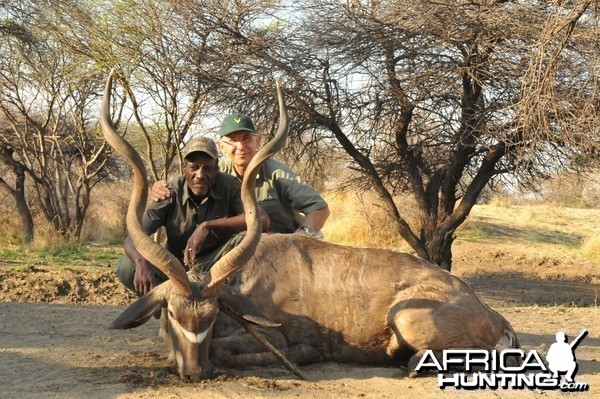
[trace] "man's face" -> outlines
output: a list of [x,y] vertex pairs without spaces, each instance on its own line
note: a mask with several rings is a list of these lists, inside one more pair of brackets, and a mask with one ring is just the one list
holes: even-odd
[[205,196],[216,180],[218,169],[217,160],[202,152],[195,152],[188,155],[185,161],[184,168],[184,172],[187,185],[195,196]]
[[257,151],[261,141],[261,136],[256,133],[245,131],[237,131],[221,138],[218,143],[219,147],[223,153],[227,155],[233,163],[235,165],[246,168]]

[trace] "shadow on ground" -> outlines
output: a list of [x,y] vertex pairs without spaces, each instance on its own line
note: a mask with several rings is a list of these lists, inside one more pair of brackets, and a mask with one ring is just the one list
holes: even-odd
[[586,281],[554,279],[533,278],[520,273],[511,272],[506,274],[498,273],[487,275],[479,275],[475,277],[465,277],[465,279],[484,301],[493,306],[563,306],[593,307],[597,306],[600,284]]

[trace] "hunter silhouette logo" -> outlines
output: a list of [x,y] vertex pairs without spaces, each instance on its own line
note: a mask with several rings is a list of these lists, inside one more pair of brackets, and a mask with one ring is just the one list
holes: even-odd
[[[545,363],[535,349],[526,352],[518,348],[511,348],[500,351],[479,349],[456,349],[444,350],[437,353],[428,349],[414,370],[418,372],[430,369],[438,371],[438,386],[442,389],[449,387],[453,387],[457,389],[496,389],[500,388],[525,389],[560,390],[568,392],[587,391],[590,386],[586,383],[574,381],[574,377],[578,367],[575,356],[575,350],[588,333],[585,328],[578,336],[569,343],[564,332],[556,332],[556,342],[551,345],[547,354]],[[451,371],[459,368],[460,372]]]
[[574,376],[578,367],[575,356],[575,349],[587,334],[587,330],[584,329],[571,343],[567,343],[567,338],[564,332],[558,332],[556,335],[556,343],[552,344],[548,352],[546,359],[548,363],[548,367],[552,372],[554,378],[558,378],[559,374],[566,373],[566,379],[568,383],[574,383]]

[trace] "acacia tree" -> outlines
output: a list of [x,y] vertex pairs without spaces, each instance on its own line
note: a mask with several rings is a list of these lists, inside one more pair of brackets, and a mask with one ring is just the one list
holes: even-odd
[[[78,239],[86,212],[90,202],[90,191],[102,176],[101,172],[106,164],[106,144],[95,135],[96,118],[89,112],[97,98],[102,82],[87,66],[86,60],[74,58],[50,40],[38,36],[34,47],[17,40],[5,40],[0,45],[0,86],[2,90],[0,97],[0,111],[8,125],[0,132],[0,145],[3,161],[10,165],[15,175],[16,184],[13,193],[25,225],[32,227],[24,196],[25,173],[29,176],[37,195],[42,213],[58,233],[64,237]],[[24,241],[31,239],[34,233],[25,228]]]
[[[21,222],[23,234],[23,242],[28,244],[32,242],[34,237],[34,227],[32,215],[25,198],[25,167],[14,158],[14,149],[7,147],[4,143],[0,143],[0,166],[4,165],[3,172],[0,176],[0,187],[4,188],[14,199]],[[26,27],[29,22],[30,16],[25,5],[11,1],[0,1],[0,35],[6,39],[15,39],[21,41],[23,44],[34,45],[34,40],[30,32]],[[9,176],[12,172],[14,179],[14,185],[4,176]],[[2,125],[6,126],[8,124],[3,119]]]
[[191,33],[180,15],[167,3],[155,0],[113,0],[105,2],[89,1],[49,1],[50,6],[46,10],[48,28],[55,34],[63,45],[71,51],[94,62],[98,69],[107,70],[114,68],[129,100],[130,111],[141,133],[145,147],[145,159],[154,180],[167,178],[174,160],[178,158],[185,139],[191,134],[204,110],[207,94],[211,90],[201,78],[201,68],[206,66],[203,60],[207,31],[196,35]]
[[7,147],[4,143],[0,143],[0,165],[4,165],[4,170],[2,175],[7,176],[10,172],[14,177],[14,186],[4,177],[0,177],[0,187],[3,187],[14,199],[18,214],[21,220],[23,240],[25,244],[31,243],[34,238],[34,225],[33,218],[26,199],[25,180],[26,180],[25,167],[14,158],[14,149]]
[[0,0],[0,36],[15,38],[22,41],[22,42],[32,44],[35,40],[28,27],[31,17],[30,7],[27,1],[4,0]]
[[[229,2],[221,7],[210,1],[175,2],[189,13],[188,21],[201,26],[212,24],[224,59],[219,75],[223,87],[221,103],[273,121],[270,105],[272,80],[277,76],[285,80],[295,140],[317,149],[311,159],[321,163],[331,155],[320,150],[331,147],[343,150],[351,159],[350,166],[362,175],[355,183],[373,188],[383,200],[384,207],[395,222],[394,228],[419,255],[450,271],[455,231],[465,220],[486,185],[506,177],[525,185],[532,185],[558,169],[576,166],[573,161],[598,156],[598,18],[596,2],[543,1],[523,2],[482,0],[476,1],[311,1],[302,11],[296,7],[269,18],[263,8],[269,2],[245,1]],[[395,194],[410,191],[418,205],[419,225],[411,226],[394,201]]]

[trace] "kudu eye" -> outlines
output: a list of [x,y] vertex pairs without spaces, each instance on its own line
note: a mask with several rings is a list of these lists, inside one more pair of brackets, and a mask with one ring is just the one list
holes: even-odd
[[169,317],[174,318],[174,315],[172,311],[170,310],[168,310],[168,313]]

